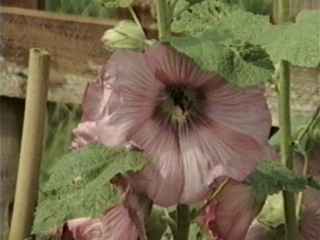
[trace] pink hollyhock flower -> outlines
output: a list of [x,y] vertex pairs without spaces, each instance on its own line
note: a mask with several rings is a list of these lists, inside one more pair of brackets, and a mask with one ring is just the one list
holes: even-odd
[[263,204],[256,202],[255,195],[250,186],[245,184],[239,183],[235,181],[231,181],[226,185],[218,195],[218,196],[211,201],[200,217],[199,221],[207,230],[210,236],[217,238],[219,240],[244,240],[251,224],[256,216],[259,212]]
[[203,72],[191,59],[164,45],[159,45],[140,53],[125,51],[119,51],[112,55],[97,82],[89,85],[85,96],[83,121],[75,131],[75,140],[72,146],[79,148],[91,143],[101,143],[107,146],[122,146],[130,141],[134,143],[148,155],[154,161],[141,173],[132,178],[136,183],[136,187],[147,194],[155,203],[164,206],[169,206],[179,203],[192,203],[203,199],[210,189],[210,185],[220,176],[227,176],[239,181],[245,179],[254,169],[258,161],[268,158],[268,149],[266,145],[271,125],[271,120],[262,89],[239,89],[232,86],[216,74]]

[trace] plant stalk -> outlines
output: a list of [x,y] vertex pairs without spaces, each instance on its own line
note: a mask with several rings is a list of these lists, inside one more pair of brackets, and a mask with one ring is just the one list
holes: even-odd
[[175,240],[188,240],[189,236],[189,231],[191,219],[190,216],[189,208],[187,205],[183,204],[179,204],[177,207],[177,230],[175,238]]
[[[291,133],[290,99],[290,62],[281,59],[279,69],[280,73],[279,86],[279,117],[281,140],[281,159],[283,163],[288,169],[293,170],[294,166],[293,159],[293,143]],[[295,194],[285,191],[283,191],[284,206],[286,234],[286,240],[296,240],[297,238],[298,232],[296,214],[296,203]],[[278,17],[277,18],[276,24],[284,24],[289,22],[292,20],[290,10],[291,0],[274,0],[274,11],[273,15]]]
[[41,158],[43,150],[46,109],[47,95],[47,83],[49,75],[49,55],[46,51],[38,49],[30,49],[29,66],[29,75],[27,83],[27,93],[25,105],[25,113],[24,118],[22,140],[18,172],[13,214],[9,236],[9,240],[23,240],[30,237],[33,222],[34,210],[38,196],[38,184],[40,169]]
[[170,36],[170,26],[169,24],[171,20],[170,19],[170,14],[168,13],[169,9],[168,8],[167,0],[156,0],[157,19],[158,28],[159,36],[159,40],[162,41],[166,40],[166,38]]
[[[283,163],[288,169],[292,170],[294,165],[293,164],[293,159],[292,155],[293,145],[291,133],[291,127],[290,104],[290,65],[288,61],[280,60],[280,66],[279,99],[279,116],[281,139],[281,159]],[[297,224],[296,215],[295,194],[285,191],[283,193],[284,203],[284,207],[286,223],[286,240],[295,240],[297,237]]]

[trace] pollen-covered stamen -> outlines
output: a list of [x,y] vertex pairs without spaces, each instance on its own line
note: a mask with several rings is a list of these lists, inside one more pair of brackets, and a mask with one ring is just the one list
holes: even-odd
[[158,107],[157,112],[159,113],[167,119],[169,119],[171,123],[178,124],[182,124],[187,122],[197,116],[201,103],[203,99],[203,95],[199,89],[192,89],[185,86],[168,86],[162,94],[165,95],[165,100],[160,103]]

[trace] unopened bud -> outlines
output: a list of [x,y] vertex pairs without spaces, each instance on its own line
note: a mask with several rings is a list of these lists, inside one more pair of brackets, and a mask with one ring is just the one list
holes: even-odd
[[144,32],[143,31],[139,25],[132,21],[120,21],[114,28],[107,30],[104,34],[102,38],[102,40],[104,44],[107,49],[113,48],[114,49],[130,49],[143,50],[145,46],[145,41],[146,41]]

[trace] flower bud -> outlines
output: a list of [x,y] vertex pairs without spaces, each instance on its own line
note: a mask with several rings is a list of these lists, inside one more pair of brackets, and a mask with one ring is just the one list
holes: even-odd
[[130,49],[143,50],[145,46],[145,35],[143,31],[139,25],[132,21],[120,21],[114,28],[107,30],[104,34],[102,38],[102,40],[104,44],[107,49],[113,48],[114,49]]

